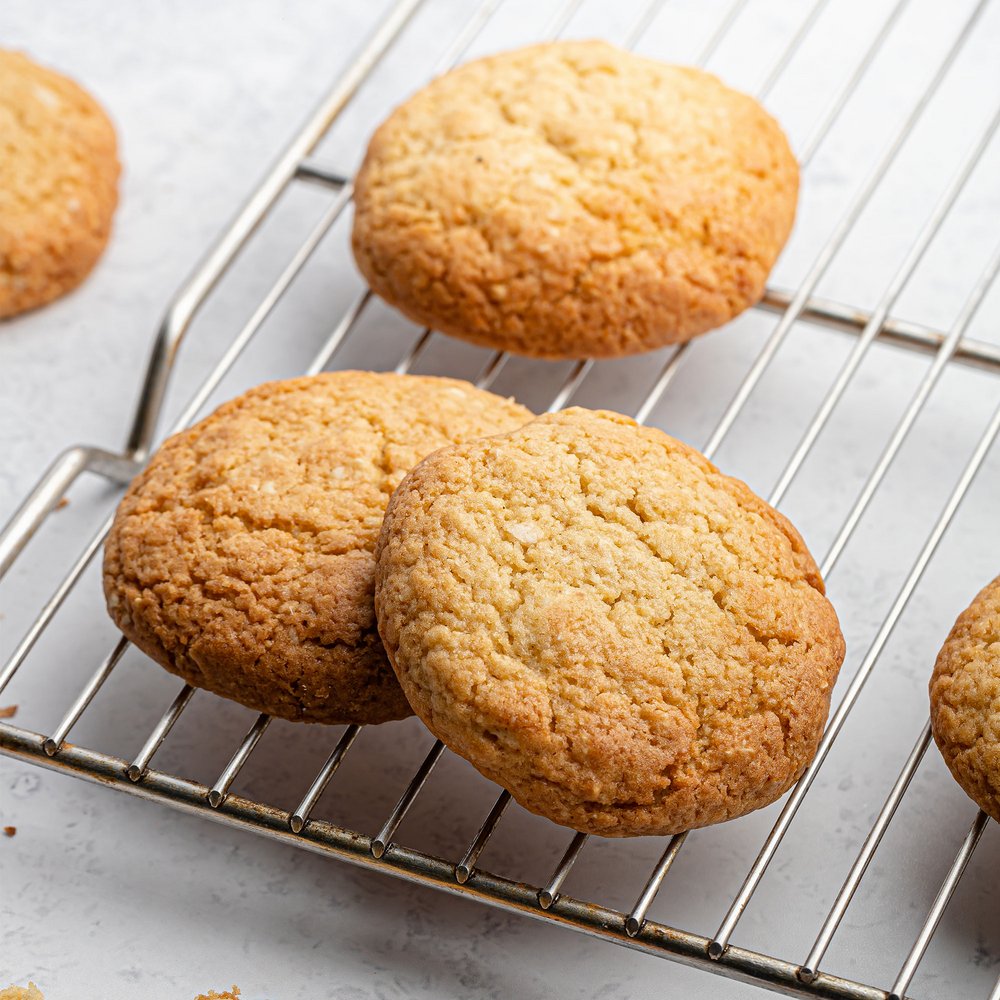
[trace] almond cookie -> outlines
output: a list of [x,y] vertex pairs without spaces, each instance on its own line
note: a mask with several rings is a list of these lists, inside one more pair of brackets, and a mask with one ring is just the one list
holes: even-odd
[[42,305],[76,287],[90,271],[106,246],[117,201],[118,164],[115,131],[104,111],[84,90],[62,75],[36,64],[22,53],[0,50],[0,197],[0,319]]
[[970,797],[995,820],[1000,821],[1000,580],[999,576],[984,588],[957,620],[938,655],[930,684],[931,719],[934,738],[954,778]]
[[520,426],[532,416],[524,407],[452,379],[345,371],[264,384],[226,404],[192,428],[167,440],[123,498],[105,547],[104,585],[109,611],[116,624],[136,646],[188,682],[281,718],[324,723],[376,723],[412,714],[386,660],[376,629],[373,605],[375,543],[389,495],[413,464],[439,447]]
[[502,435],[439,451],[422,462],[398,487],[388,507],[377,550],[376,608],[381,636],[408,700],[433,733],[532,811],[573,829],[608,836],[665,835],[726,820],[771,803],[791,786],[814,756],[844,652],[843,638],[816,565],[794,527],[741,482],[723,475],[696,451],[660,432],[613,413],[572,408]]
[[520,49],[472,62],[432,82],[395,111],[375,133],[356,181],[353,245],[356,262],[372,289],[416,322],[482,345],[545,358],[609,357],[645,351],[680,342],[717,327],[760,299],[765,281],[792,227],[797,201],[798,167],[780,127],[757,102],[700,70],[667,65],[597,41],[565,41]]

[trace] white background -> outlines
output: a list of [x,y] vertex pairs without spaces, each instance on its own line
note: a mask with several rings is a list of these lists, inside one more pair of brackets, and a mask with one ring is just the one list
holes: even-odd
[[[51,1000],[130,997],[177,1000],[237,982],[247,998],[560,997],[752,997],[759,990],[351,868],[7,759],[0,759],[0,823],[17,825],[17,837],[0,839],[0,984],[36,980]],[[374,3],[5,1],[0,7],[0,44],[23,49],[84,82],[106,105],[119,128],[124,166],[122,200],[108,254],[81,290],[41,311],[0,325],[0,518],[5,518],[60,449],[76,441],[120,448],[158,318],[171,295],[377,21],[385,5]],[[999,565],[996,455],[992,454],[912,601],[733,942],[800,962],[925,718],[927,675],[949,623]],[[850,646],[843,677],[855,671],[1000,394],[996,377],[957,367],[946,374],[829,583]],[[958,165],[993,113],[1000,82],[1000,4],[992,4],[817,291],[871,309]],[[912,0],[882,53],[806,171],[798,229],[773,278],[783,288],[802,280],[950,45],[972,5]],[[975,812],[931,749],[824,965],[830,971],[888,988]],[[874,350],[783,505],[822,556],[930,361],[880,346]],[[718,462],[766,495],[851,346],[850,338],[798,324],[719,453]],[[300,186],[292,192],[190,332],[167,406],[175,414],[327,203],[328,192]],[[256,382],[301,371],[359,287],[347,251],[345,217],[215,399]],[[998,230],[1000,154],[995,143],[894,311],[944,329],[953,321],[993,248]],[[919,997],[986,997],[1000,971],[1000,939],[995,902],[1000,840],[992,823],[912,989]],[[833,1],[767,99],[801,152],[891,7],[882,0]],[[91,572],[0,702],[21,705],[16,724],[48,733],[114,639]],[[711,936],[776,814],[775,808],[690,837],[650,914],[674,926]],[[457,0],[431,0],[324,144],[320,156],[346,173],[354,170],[373,122],[424,79],[474,8]],[[652,421],[701,446],[776,320],[757,311],[695,344]],[[430,743],[414,721],[365,732],[316,813],[374,833]],[[0,649],[7,654],[116,494],[88,481],[50,522],[1,587]],[[131,652],[73,733],[73,741],[130,758],[176,691],[177,682]],[[457,859],[496,793],[461,762],[447,755],[399,834],[402,842]],[[759,87],[808,8],[790,0],[752,0],[710,60],[710,67],[744,90]],[[294,806],[338,734],[275,724],[234,788],[285,808]],[[253,715],[199,694],[154,764],[212,784]],[[566,887],[571,894],[628,910],[663,844],[591,842]],[[569,839],[566,832],[511,808],[482,864],[503,875],[543,882]],[[668,59],[693,61],[727,5],[676,0],[659,17],[639,48]],[[633,411],[668,355],[598,365],[575,400]],[[336,364],[391,367],[420,332],[376,305]],[[478,53],[539,38],[557,7],[547,0],[509,0],[471,51]],[[590,0],[566,33],[623,39],[643,5]],[[567,367],[513,362],[496,386],[544,409]],[[486,354],[436,337],[418,369],[474,376]],[[992,292],[969,333],[999,343],[1000,297]]]

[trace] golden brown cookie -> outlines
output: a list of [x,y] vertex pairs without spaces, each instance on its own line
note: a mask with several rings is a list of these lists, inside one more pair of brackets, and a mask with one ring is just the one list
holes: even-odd
[[573,408],[502,435],[439,451],[422,462],[398,487],[388,507],[377,550],[376,608],[381,636],[408,700],[434,734],[530,810],[577,830],[609,836],[670,834],[732,818],[774,801],[797,779],[814,755],[844,652],[842,634],[815,564],[796,529],[741,482],[722,475],[699,453],[657,430],[645,428],[618,414]]
[[957,620],[938,655],[930,684],[931,718],[934,738],[956,781],[979,806],[1000,823],[1000,581],[999,577],[986,586]]
[[69,79],[37,64],[22,53],[0,50],[0,193],[0,319],[42,305],[76,287],[91,270],[106,245],[117,200],[118,163],[115,132],[106,114],[90,95]]
[[356,181],[353,245],[356,262],[373,290],[417,322],[478,344],[546,358],[608,357],[636,353],[689,339],[724,323],[759,299],[770,271],[791,230],[797,202],[798,168],[782,130],[757,102],[700,70],[667,65],[597,41],[566,41],[524,48],[472,62],[438,79],[400,106],[375,133]]
[[105,547],[104,589],[111,617],[134,644],[188,682],[272,715],[301,721],[376,723],[411,714],[377,636],[373,606],[374,548],[386,503],[394,488],[416,461],[443,446],[519,426],[532,416],[525,408],[458,380],[345,371],[264,384],[226,404],[192,428],[167,440],[123,498]]

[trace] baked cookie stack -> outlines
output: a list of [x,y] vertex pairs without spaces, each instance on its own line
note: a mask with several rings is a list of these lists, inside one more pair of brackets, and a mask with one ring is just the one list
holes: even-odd
[[[341,371],[260,386],[165,443],[123,499],[107,542],[103,577],[110,615],[132,642],[191,683],[282,718],[325,723],[380,723],[415,712],[436,736],[533,811],[576,829],[611,836],[670,834],[738,816],[774,801],[796,780],[814,756],[845,647],[837,619],[803,539],[782,515],[685,444],[618,414],[575,409],[534,419],[522,406],[455,380]],[[373,289],[416,321],[479,344],[550,358],[618,356],[683,341],[723,323],[757,300],[794,219],[798,170],[781,130],[759,105],[703,72],[658,64],[598,42],[564,42],[481,59],[441,78],[407,102],[376,132],[356,183],[355,257]]]
[[617,414],[576,409],[535,419],[521,406],[453,380],[342,372],[265,385],[226,405],[197,426],[167,441],[123,499],[107,543],[104,570],[108,608],[124,634],[161,664],[194,684],[274,715],[302,721],[377,723],[417,713],[432,732],[530,809],[576,829],[613,836],[673,833],[740,815],[775,800],[799,777],[816,750],[845,646],[814,561],[794,527],[740,482],[726,477],[690,447]]

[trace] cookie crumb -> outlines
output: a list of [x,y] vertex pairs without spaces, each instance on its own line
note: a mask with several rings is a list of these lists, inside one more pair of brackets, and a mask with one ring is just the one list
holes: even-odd
[[200,994],[194,1000],[238,1000],[241,994],[239,988],[234,984],[229,991],[221,993],[211,990],[206,994]]
[[29,982],[28,987],[21,987],[14,985],[8,987],[0,990],[0,1000],[45,1000],[44,996],[38,988],[33,982]]
[[18,709],[18,705],[8,705],[10,706],[0,707],[0,719],[8,719],[16,716]]
[[62,497],[56,505],[54,509],[58,511],[64,509],[69,505],[70,501],[68,497]]
[[11,825],[3,826],[3,831],[4,835],[10,838],[15,836],[17,831],[16,827]]

